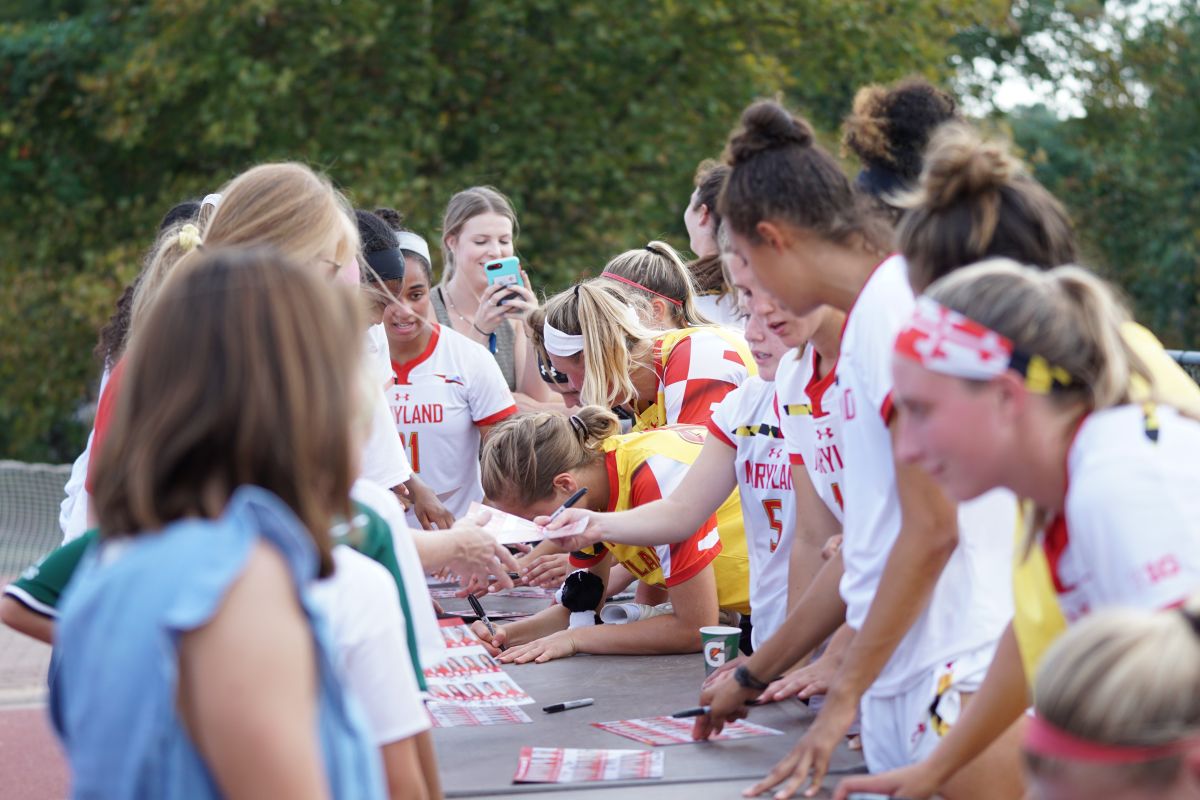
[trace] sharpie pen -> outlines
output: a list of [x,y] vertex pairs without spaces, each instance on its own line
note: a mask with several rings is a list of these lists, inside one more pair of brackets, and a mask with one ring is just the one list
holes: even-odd
[[572,506],[582,498],[588,491],[587,487],[581,487],[564,501],[550,516],[545,525],[551,524],[568,508]]
[[[467,598],[473,610],[478,618],[482,621],[494,640],[498,631],[490,620],[478,599],[472,594],[468,594]],[[501,644],[498,649],[503,650],[507,649]]]
[[[687,718],[703,716],[711,713],[711,706],[700,706],[677,712],[671,715],[672,718]],[[762,703],[752,700],[745,703],[746,706],[756,706]]]
[[589,706],[594,703],[594,698],[584,698],[582,699],[567,701],[550,705],[542,708],[543,712],[548,713],[555,713],[567,710]]

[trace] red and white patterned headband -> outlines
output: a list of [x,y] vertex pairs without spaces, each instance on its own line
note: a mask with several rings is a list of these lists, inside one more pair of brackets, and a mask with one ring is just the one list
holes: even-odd
[[1026,378],[1026,385],[1032,391],[1046,394],[1055,388],[1072,386],[1074,382],[1068,371],[1051,364],[1040,356],[1027,354],[1018,349],[1010,339],[952,309],[946,307],[926,295],[917,298],[912,318],[895,340],[895,352],[916,361],[931,371],[971,380],[991,380],[1011,368]]

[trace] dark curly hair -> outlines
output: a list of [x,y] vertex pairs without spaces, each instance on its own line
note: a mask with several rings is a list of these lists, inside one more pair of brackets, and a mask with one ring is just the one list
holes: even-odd
[[843,150],[854,153],[866,171],[887,171],[895,174],[901,184],[911,186],[920,175],[924,151],[935,129],[947,121],[957,118],[957,104],[952,96],[919,77],[909,77],[889,86],[869,85],[859,89],[854,99],[851,114],[843,121]]

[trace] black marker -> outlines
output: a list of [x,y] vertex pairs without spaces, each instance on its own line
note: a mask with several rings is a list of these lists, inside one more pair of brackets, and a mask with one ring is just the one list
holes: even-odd
[[568,508],[572,506],[588,492],[587,487],[581,487],[563,502],[551,515],[543,527],[545,527],[552,523]]
[[[711,706],[700,706],[677,712],[671,715],[672,718],[689,718],[707,715],[711,713]],[[745,703],[746,706],[755,706],[762,704],[758,701],[750,700]]]
[[[497,631],[493,623],[491,622],[478,599],[472,594],[468,594],[467,598],[473,610],[479,619],[481,620],[495,641]],[[503,645],[498,645],[499,649],[502,651],[506,649]]]
[[583,698],[583,699],[567,701],[543,707],[543,712],[548,713],[555,713],[567,710],[589,706],[594,703],[594,698]]

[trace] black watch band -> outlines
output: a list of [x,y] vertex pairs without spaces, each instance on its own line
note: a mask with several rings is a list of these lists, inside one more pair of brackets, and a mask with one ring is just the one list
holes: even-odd
[[740,665],[736,668],[733,676],[738,685],[744,688],[762,692],[767,689],[769,684],[758,679],[749,672],[748,668],[744,665]]

